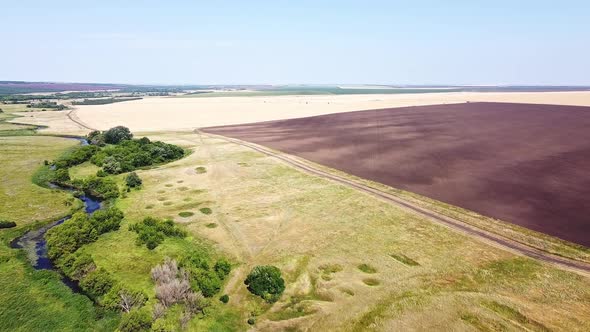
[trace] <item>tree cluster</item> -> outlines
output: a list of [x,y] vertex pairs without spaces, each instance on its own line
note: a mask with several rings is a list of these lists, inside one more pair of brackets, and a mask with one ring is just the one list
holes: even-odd
[[124,216],[120,210],[112,206],[111,208],[99,210],[89,216],[82,212],[77,213],[60,225],[52,228],[47,232],[46,237],[48,249],[48,255],[50,259],[60,262],[60,259],[72,254],[83,245],[97,241],[99,235],[119,229],[120,224]]
[[250,292],[263,298],[268,302],[275,302],[279,299],[285,288],[284,280],[281,276],[281,272],[277,267],[268,265],[266,266],[255,266],[244,282]]
[[103,167],[104,171],[110,174],[117,174],[132,171],[140,167],[148,166],[178,159],[184,155],[184,150],[178,146],[157,141],[153,142],[146,138],[135,140],[125,140],[115,145],[106,146],[99,151],[91,158],[91,162],[99,167]]
[[138,236],[136,241],[138,245],[146,245],[147,248],[151,250],[155,248],[167,237],[186,237],[186,232],[175,225],[171,219],[163,220],[151,217],[145,217],[143,221],[130,226],[129,230],[136,232]]
[[104,199],[111,199],[119,197],[119,189],[115,180],[111,178],[104,177],[91,176],[85,179],[78,179],[71,181],[70,185],[78,189],[84,191],[88,195],[99,198]]

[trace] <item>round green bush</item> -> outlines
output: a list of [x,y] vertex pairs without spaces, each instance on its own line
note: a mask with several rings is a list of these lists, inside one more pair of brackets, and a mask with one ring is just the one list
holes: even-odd
[[190,217],[194,215],[194,213],[189,211],[185,211],[178,213],[179,216],[185,218]]
[[0,221],[0,229],[5,228],[11,228],[16,226],[16,223],[11,221],[1,220]]
[[200,211],[202,213],[208,215],[212,213],[212,209],[211,209],[207,207],[203,208],[201,208]]
[[254,267],[244,282],[250,292],[263,298],[268,302],[275,302],[278,300],[285,289],[285,284],[284,280],[281,276],[281,272],[277,267],[268,265],[266,266],[258,266]]
[[226,303],[230,302],[229,301],[229,296],[226,294],[223,295],[219,298],[221,302]]
[[249,321],[247,321],[249,325],[254,325],[256,321],[255,318],[252,317],[247,320]]

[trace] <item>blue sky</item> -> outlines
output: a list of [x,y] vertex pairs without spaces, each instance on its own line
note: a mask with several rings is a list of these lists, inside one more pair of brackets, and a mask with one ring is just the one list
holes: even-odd
[[3,42],[0,48],[0,80],[26,80],[92,82],[183,84],[285,84],[289,83],[330,84],[565,84],[590,85],[590,1],[476,1],[269,1],[92,1],[54,1],[0,0],[2,11],[0,37]]

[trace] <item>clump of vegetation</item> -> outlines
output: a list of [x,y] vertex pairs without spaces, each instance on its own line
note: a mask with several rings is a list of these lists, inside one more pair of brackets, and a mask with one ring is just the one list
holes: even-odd
[[342,266],[338,264],[329,264],[325,265],[319,266],[321,278],[327,281],[332,279],[332,274],[339,272],[343,270]]
[[229,302],[229,296],[226,294],[222,295],[219,299],[222,303],[226,303],[225,304]]
[[119,331],[124,332],[128,332],[149,331],[152,326],[152,319],[149,313],[144,310],[134,310],[123,316],[119,326]]
[[277,267],[268,265],[266,266],[256,266],[251,271],[244,282],[250,292],[261,297],[270,303],[275,302],[279,299],[285,288],[285,282],[281,275],[281,272]]
[[0,229],[7,228],[11,228],[16,226],[16,223],[12,221],[2,220],[0,220]]
[[363,283],[364,283],[369,286],[376,286],[380,284],[379,280],[372,278],[366,278],[368,279],[363,279]]
[[393,253],[389,255],[396,260],[406,265],[411,266],[419,266],[420,264],[414,260],[402,254],[397,254]]
[[219,226],[215,223],[209,223],[205,225],[207,228],[215,228]]
[[105,139],[103,134],[99,131],[96,130],[91,132],[86,136],[86,139],[90,145],[97,146],[101,147],[106,145]]
[[70,167],[81,164],[91,159],[91,157],[100,149],[96,146],[90,145],[86,145],[84,146],[80,146],[73,149],[59,158],[53,162],[53,166],[57,169],[61,169]]
[[198,210],[200,211],[200,212],[204,214],[209,215],[212,213],[212,209],[208,208],[209,207],[205,207]]
[[[175,160],[184,156],[184,150],[178,146],[157,141],[153,142],[144,137],[138,140],[122,140],[115,145],[109,145],[97,151],[91,159],[92,163],[104,169],[108,174],[117,174],[131,171],[137,168]],[[105,134],[105,140],[108,144],[107,136]]]
[[115,207],[110,208],[99,210],[89,216],[82,212],[74,214],[71,219],[58,226],[54,227],[47,232],[46,237],[48,249],[48,256],[53,260],[58,260],[61,258],[73,253],[83,245],[97,241],[99,235],[119,229],[121,221],[124,217],[123,213]]
[[66,109],[68,107],[62,104],[58,104],[57,102],[46,101],[42,101],[44,102],[32,103],[27,105],[26,108],[34,108],[51,109],[55,109],[59,111]]
[[201,166],[200,166],[195,169],[195,170],[197,174],[202,174],[207,172],[205,171],[207,171],[205,167]]
[[80,286],[90,295],[94,298],[97,298],[109,292],[115,283],[111,275],[103,268],[99,268],[94,271],[90,272],[87,276],[80,281]]
[[179,216],[185,218],[190,217],[194,215],[194,213],[189,211],[185,211],[178,213]]
[[195,290],[191,285],[191,277],[192,271],[185,269],[189,266],[179,267],[176,261],[167,258],[164,263],[155,267],[151,271],[152,280],[156,283],[156,297],[159,302],[154,308],[154,318],[157,319],[163,316],[167,308],[176,304],[184,304],[185,311],[181,318],[181,325],[185,325],[195,313],[204,313],[204,309],[209,305],[209,301],[203,295],[199,290]]
[[124,140],[130,140],[133,138],[133,134],[130,132],[129,128],[122,126],[116,126],[102,133],[104,136],[105,143],[110,144],[118,144]]
[[138,233],[137,242],[138,245],[146,245],[147,248],[151,250],[155,248],[167,237],[186,237],[186,232],[176,226],[171,219],[163,220],[151,217],[145,217],[142,222],[131,225],[129,229]]
[[377,269],[367,264],[363,264],[365,263],[358,265],[357,268],[361,271],[365,273],[372,274],[376,273],[377,271]]
[[119,197],[119,189],[114,179],[107,177],[103,177],[91,176],[83,180],[77,179],[72,181],[71,184],[74,187],[85,192],[86,194],[104,199],[111,199]]
[[142,181],[140,177],[134,172],[131,172],[126,176],[125,181],[128,187],[130,188],[134,188],[139,187],[142,185]]
[[137,97],[133,98],[111,98],[89,99],[85,99],[82,101],[73,101],[72,104],[75,105],[101,105],[114,103],[127,101],[138,100],[143,99],[140,97]]

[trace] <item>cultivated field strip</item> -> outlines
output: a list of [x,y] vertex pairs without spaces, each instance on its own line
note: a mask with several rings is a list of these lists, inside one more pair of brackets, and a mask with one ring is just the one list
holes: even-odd
[[506,238],[474,227],[457,220],[423,208],[397,197],[380,190],[337,175],[326,172],[306,163],[297,160],[285,154],[279,153],[258,145],[227,137],[207,133],[203,133],[210,136],[218,137],[239,145],[250,148],[266,155],[271,156],[300,170],[353,188],[387,201],[414,212],[431,220],[440,224],[499,247],[503,249],[548,263],[579,273],[586,275],[590,274],[590,265],[583,262],[576,261],[548,253],[538,249],[530,247],[520,243]]

